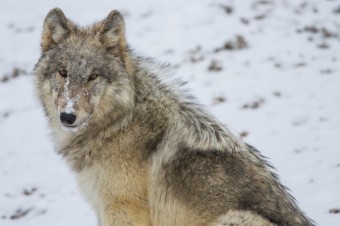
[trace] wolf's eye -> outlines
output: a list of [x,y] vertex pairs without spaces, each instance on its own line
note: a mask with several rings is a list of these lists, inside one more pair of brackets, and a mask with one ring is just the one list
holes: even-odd
[[90,81],[95,80],[98,76],[98,74],[97,73],[93,73],[90,75],[88,80]]
[[67,70],[63,68],[62,68],[58,70],[58,73],[64,78],[68,77],[67,76]]

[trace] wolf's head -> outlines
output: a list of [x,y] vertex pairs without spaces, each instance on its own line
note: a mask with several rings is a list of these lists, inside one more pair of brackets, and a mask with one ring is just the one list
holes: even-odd
[[80,128],[89,123],[98,121],[99,118],[106,117],[121,117],[133,104],[133,92],[131,75],[133,72],[130,55],[126,42],[124,21],[121,15],[118,11],[113,11],[102,21],[97,23],[90,27],[79,27],[69,20],[68,20],[60,9],[57,8],[50,11],[47,16],[44,23],[41,43],[42,49],[42,55],[35,68],[37,92],[45,110],[51,122],[57,123],[58,126],[71,129]]

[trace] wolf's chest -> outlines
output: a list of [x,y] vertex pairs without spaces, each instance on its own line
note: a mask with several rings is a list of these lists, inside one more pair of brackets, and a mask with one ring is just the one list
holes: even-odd
[[147,200],[148,181],[147,170],[143,167],[138,166],[136,163],[129,161],[120,161],[108,160],[110,161],[97,163],[88,168],[85,168],[77,174],[77,178],[79,187],[84,196],[96,210],[109,206],[114,205],[117,200],[129,200],[133,202],[135,200]]

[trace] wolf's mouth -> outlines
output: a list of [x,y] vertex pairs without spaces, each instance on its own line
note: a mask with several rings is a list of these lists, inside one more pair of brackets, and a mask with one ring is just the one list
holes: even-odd
[[62,124],[64,127],[69,128],[77,128],[79,126],[77,125],[68,125]]
[[85,122],[82,123],[78,125],[66,125],[62,124],[62,129],[66,131],[70,131],[75,133],[76,132],[80,129],[86,127],[87,123]]
[[66,125],[62,123],[61,122],[62,128],[62,129],[66,131],[70,131],[75,132],[79,129],[80,125]]

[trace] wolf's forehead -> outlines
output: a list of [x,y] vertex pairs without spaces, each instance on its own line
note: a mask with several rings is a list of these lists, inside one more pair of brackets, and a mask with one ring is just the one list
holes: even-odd
[[99,55],[100,50],[94,46],[84,43],[80,43],[76,45],[75,44],[67,45],[66,45],[64,49],[66,50],[65,52],[67,55],[73,59],[82,59],[87,58],[87,61],[91,61],[91,59],[94,60],[97,55]]
[[62,49],[64,49],[67,54],[73,57],[81,57],[92,58],[100,53],[102,54],[104,46],[96,39],[90,36],[79,36],[75,35],[64,41],[66,42],[62,43]]
[[94,63],[92,62],[88,62],[86,58],[82,58],[78,59],[74,60],[76,61],[70,62],[69,69],[72,75],[72,76],[79,77],[86,77],[92,72],[94,67]]
[[94,68],[99,66],[100,62],[99,57],[100,53],[94,48],[90,47],[86,45],[72,45],[74,46],[69,46],[65,48],[64,55],[64,59],[67,63],[70,71],[71,70],[74,72],[78,71],[78,72],[83,74],[86,73],[90,73],[90,71]]

